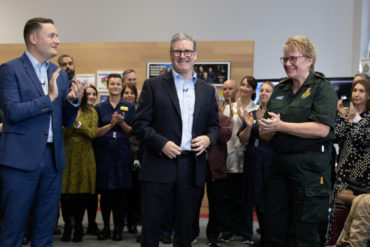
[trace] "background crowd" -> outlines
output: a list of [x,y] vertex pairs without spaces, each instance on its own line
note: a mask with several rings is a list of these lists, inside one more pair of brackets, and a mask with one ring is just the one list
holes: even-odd
[[[66,73],[71,91],[76,93],[71,98],[71,104],[77,109],[69,127],[63,127],[66,166],[63,171],[60,202],[64,226],[62,241],[82,242],[84,234],[96,235],[98,240],[123,240],[123,232],[125,225],[129,234],[135,234],[143,246],[155,246],[155,240],[182,246],[196,244],[199,233],[199,212],[206,188],[209,210],[209,217],[206,234],[210,247],[233,241],[239,241],[249,246],[367,246],[370,234],[370,80],[364,73],[356,75],[352,86],[350,103],[347,107],[337,96],[327,79],[320,73],[315,72],[316,48],[305,36],[293,36],[284,44],[281,60],[287,76],[276,87],[269,81],[261,85],[258,105],[253,102],[256,95],[257,81],[251,76],[246,76],[238,83],[233,80],[224,81],[222,89],[224,101],[218,101],[217,115],[218,121],[217,127],[212,126],[215,122],[213,107],[218,94],[213,92],[211,98],[209,86],[204,86],[204,104],[210,107],[204,116],[208,119],[200,121],[195,114],[189,123],[206,124],[190,145],[181,141],[177,145],[167,142],[158,155],[154,146],[162,141],[157,132],[166,131],[181,139],[185,131],[179,134],[163,127],[170,123],[163,123],[171,113],[165,112],[159,113],[159,109],[166,99],[161,99],[158,86],[172,76],[183,83],[184,88],[167,87],[181,96],[178,100],[183,127],[188,126],[184,112],[196,113],[196,109],[188,109],[189,101],[196,99],[196,87],[202,87],[203,82],[191,68],[197,56],[195,42],[190,36],[179,34],[171,42],[171,59],[175,70],[145,82],[142,91],[138,89],[135,70],[127,69],[121,74],[110,74],[107,79],[108,101],[97,103],[98,91],[93,85],[82,86],[75,81],[75,61],[71,55],[61,55],[58,60],[59,65]],[[206,161],[205,170],[197,171],[191,167],[184,169],[184,173],[197,173],[194,178],[196,190],[187,188],[183,180],[177,181],[179,173],[174,174],[174,181],[166,182],[171,178],[150,177],[149,162],[151,152],[157,155],[152,157],[165,167],[169,165],[162,160],[179,160],[180,165]],[[21,120],[9,119],[11,106],[4,86],[0,85],[1,97],[1,106],[5,111],[5,125]],[[24,245],[34,238],[32,219],[41,215],[31,214],[23,238]],[[258,216],[260,239],[253,238],[253,212]],[[4,242],[12,224],[6,216],[0,238]],[[99,230],[95,220],[99,204],[104,226]],[[3,64],[0,74],[0,83],[4,84],[9,74]],[[183,191],[191,191],[190,207],[184,212],[186,195]],[[7,186],[10,171],[3,168],[0,175]],[[148,208],[161,205],[160,215],[153,215],[156,211],[149,212]],[[150,197],[155,192],[166,193],[166,199]],[[174,184],[176,193],[172,193],[172,188],[159,188],[165,183]],[[85,232],[82,222],[86,210],[89,217]],[[6,215],[10,207],[3,201],[2,206]],[[208,76],[201,76],[212,83],[212,70]],[[144,229],[141,236],[137,229],[142,223]],[[10,198],[6,186],[4,191],[6,198]],[[148,222],[149,218],[155,220],[159,225]],[[182,64],[189,59],[191,66]],[[198,151],[193,158],[193,149]],[[183,185],[186,189],[179,191]]]

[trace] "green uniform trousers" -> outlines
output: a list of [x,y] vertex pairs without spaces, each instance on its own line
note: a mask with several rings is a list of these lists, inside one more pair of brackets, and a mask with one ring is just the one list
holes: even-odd
[[264,220],[265,226],[266,247],[321,247],[320,233],[322,232],[322,225],[327,223],[328,215],[330,188],[330,159],[331,161],[330,149],[323,152],[316,150],[293,153],[282,153],[274,152],[272,156],[271,171],[267,189]]

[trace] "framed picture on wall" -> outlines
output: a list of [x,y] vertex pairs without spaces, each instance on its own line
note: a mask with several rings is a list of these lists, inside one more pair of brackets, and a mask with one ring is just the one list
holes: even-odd
[[224,81],[229,80],[230,78],[230,62],[195,62],[194,69],[197,74],[198,77],[201,78],[209,83],[213,85],[222,85]]
[[155,77],[160,75],[166,73],[172,69],[172,63],[170,62],[148,62],[147,65],[147,79]]
[[[197,74],[198,77],[203,79],[209,83],[213,85],[222,85],[224,81],[229,80],[230,78],[230,62],[195,62],[194,66],[194,70]],[[147,62],[147,79],[160,75],[167,72],[172,68],[172,64],[169,62]]]

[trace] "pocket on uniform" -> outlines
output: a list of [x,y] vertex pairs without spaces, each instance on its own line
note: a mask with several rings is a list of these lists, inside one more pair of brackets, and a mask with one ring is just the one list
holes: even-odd
[[[304,222],[313,223],[317,223],[326,222],[328,218],[329,200],[330,191],[329,186],[325,183],[321,185],[319,181],[318,184],[310,184],[305,187],[305,197],[303,207],[303,211],[301,220]],[[320,182],[320,176],[319,178]]]

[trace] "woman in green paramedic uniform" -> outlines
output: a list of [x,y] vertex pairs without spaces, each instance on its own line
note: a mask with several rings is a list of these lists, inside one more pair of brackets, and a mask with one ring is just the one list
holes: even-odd
[[259,121],[261,139],[271,140],[273,148],[270,176],[267,189],[265,215],[265,226],[266,246],[299,247],[303,246],[312,247],[322,246],[322,237],[320,229],[327,222],[330,190],[331,144],[334,137],[334,129],[336,113],[337,97],[328,80],[313,71],[316,58],[316,50],[312,43],[305,36],[295,36],[288,39],[284,46],[284,55],[281,59],[288,78],[280,83],[275,89],[267,106],[265,117]]

